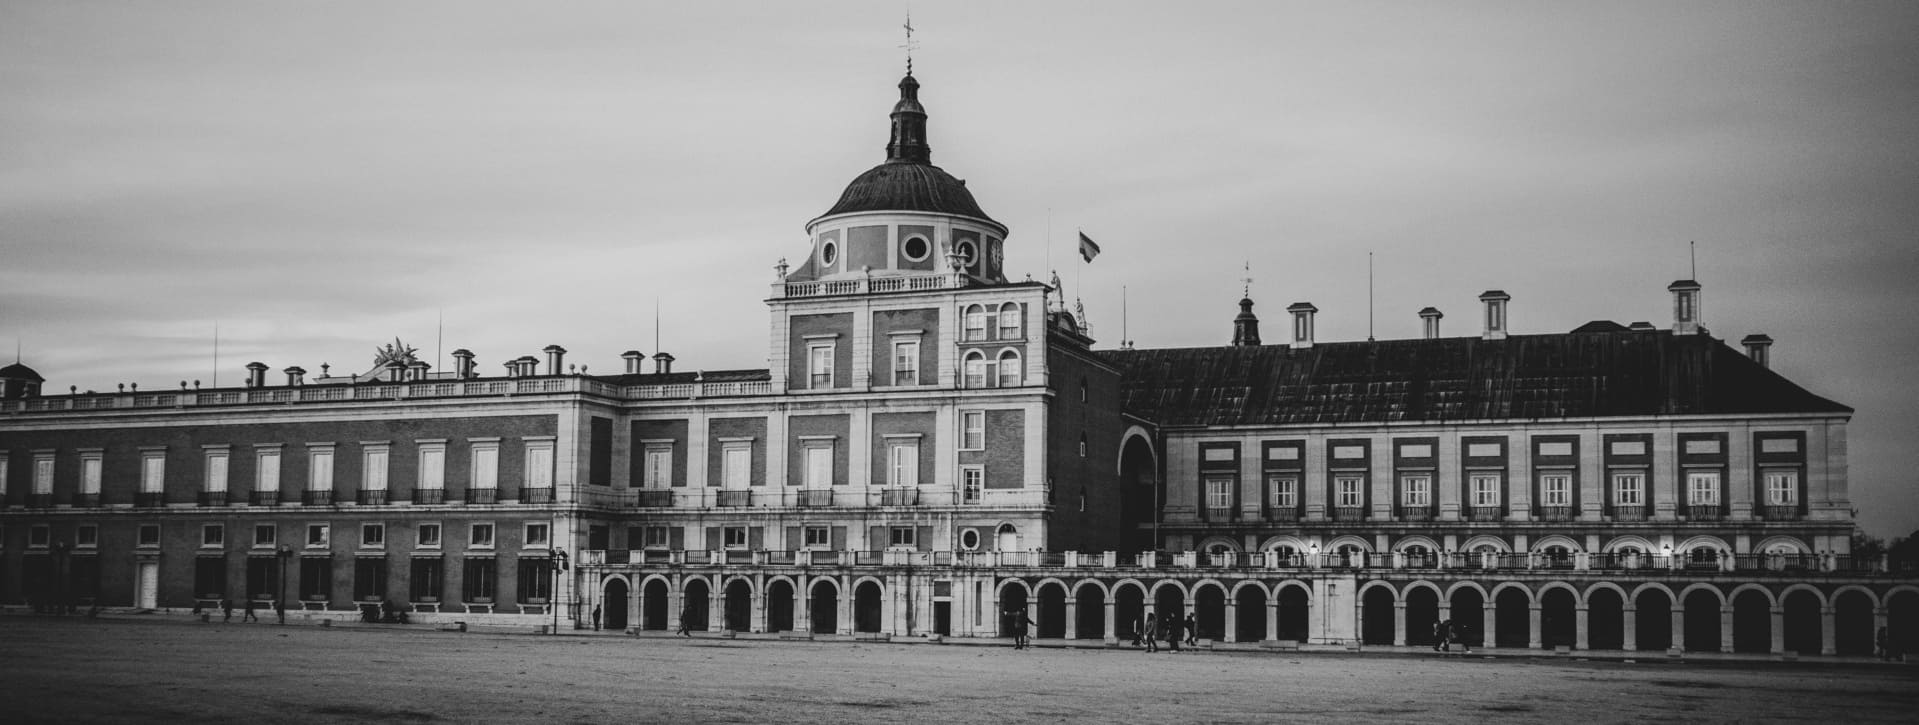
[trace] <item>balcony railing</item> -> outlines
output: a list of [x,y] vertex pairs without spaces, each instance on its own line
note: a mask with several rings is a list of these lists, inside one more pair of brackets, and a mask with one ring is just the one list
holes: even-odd
[[136,506],[141,507],[160,507],[165,504],[164,492],[138,492],[135,497]]
[[1503,506],[1470,506],[1465,509],[1467,519],[1473,521],[1497,521],[1504,518],[1505,510]]
[[308,490],[303,492],[302,502],[306,505],[330,505],[332,502],[332,491],[328,490]]
[[913,506],[918,504],[919,498],[919,493],[918,489],[899,488],[895,489],[883,489],[880,493],[880,505],[887,506]]
[[669,507],[674,505],[674,492],[668,489],[642,489],[638,491],[637,505],[643,507]]
[[1366,517],[1366,509],[1363,507],[1347,507],[1343,506],[1333,508],[1333,517],[1334,521],[1349,522],[1365,521]]
[[1300,517],[1300,513],[1297,507],[1269,507],[1266,512],[1266,517],[1268,521],[1277,522],[1286,522],[1297,521]]
[[269,491],[255,490],[250,493],[250,504],[257,506],[276,506],[279,502],[279,491]]
[[1432,506],[1400,506],[1397,512],[1397,518],[1402,521],[1413,522],[1420,522],[1431,521],[1434,516]]
[[618,386],[578,374],[527,378],[453,381],[441,380],[395,382],[333,378],[303,386],[234,390],[182,391],[174,393],[116,393],[41,397],[0,401],[0,413],[31,413],[141,409],[174,409],[204,406],[261,405],[465,397],[483,397],[551,393],[576,393],[628,399],[667,399],[767,395],[773,392],[769,381],[757,380]]
[[444,503],[445,499],[445,489],[416,489],[413,493],[413,500],[415,504],[422,505],[431,505]]
[[828,507],[834,504],[834,492],[830,489],[806,489],[798,492],[798,507]]
[[553,502],[554,498],[554,489],[550,487],[539,487],[522,489],[522,502],[529,504],[548,504]]
[[102,500],[101,494],[97,493],[86,493],[76,494],[73,501],[73,505],[77,507],[88,508],[93,508],[101,506]]
[[30,508],[51,508],[53,505],[53,495],[50,493],[31,493],[27,499],[27,506]]
[[1642,505],[1619,505],[1612,508],[1612,517],[1615,521],[1626,522],[1641,522],[1647,520],[1646,508]]
[[225,506],[227,503],[227,493],[224,491],[201,491],[198,496],[199,505],[205,507],[212,507]]
[[1795,521],[1802,518],[1799,507],[1795,505],[1765,505],[1761,510],[1763,518],[1768,521]]
[[723,507],[744,507],[751,505],[752,491],[748,490],[720,490],[718,494],[717,505]]
[[966,278],[962,274],[950,273],[929,275],[865,277],[849,279],[808,282],[783,282],[774,284],[774,297],[787,298],[947,289],[964,287]]
[[1572,506],[1557,505],[1559,506],[1540,506],[1536,508],[1536,515],[1539,520],[1549,522],[1570,522],[1576,517],[1576,512]]
[[1209,506],[1204,509],[1205,520],[1209,522],[1230,522],[1236,519],[1237,510],[1232,507],[1215,507]]
[[470,504],[493,504],[497,502],[498,498],[498,488],[474,488],[467,491],[467,502]]
[[1723,507],[1718,504],[1689,504],[1686,511],[1688,520],[1695,521],[1716,521],[1723,518]]

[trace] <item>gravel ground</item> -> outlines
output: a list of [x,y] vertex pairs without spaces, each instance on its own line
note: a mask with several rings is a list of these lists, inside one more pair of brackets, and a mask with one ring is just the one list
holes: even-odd
[[483,634],[400,628],[201,624],[168,620],[3,618],[0,631],[0,721],[174,722],[179,721],[861,722],[910,718],[931,722],[1077,721],[1196,722],[1348,721],[1353,722],[1519,722],[1786,721],[1913,722],[1919,719],[1919,667],[1756,663],[1586,662],[1551,659],[1371,654],[1191,653],[1150,655],[1134,650],[1069,650],[950,645]]

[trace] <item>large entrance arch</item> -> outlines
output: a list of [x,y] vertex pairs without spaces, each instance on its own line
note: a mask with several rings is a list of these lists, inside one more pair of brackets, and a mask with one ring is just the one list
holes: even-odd
[[1919,592],[1905,590],[1892,593],[1886,598],[1886,607],[1888,634],[1898,651],[1907,653],[1919,651]]
[[664,631],[670,629],[670,614],[669,587],[664,580],[654,579],[647,582],[642,588],[642,629],[653,631]]
[[1285,639],[1304,643],[1308,640],[1310,632],[1310,594],[1304,587],[1295,584],[1281,587],[1278,597],[1278,632],[1275,639]]
[[1496,605],[1494,642],[1495,646],[1503,648],[1528,648],[1531,641],[1531,599],[1527,592],[1517,587],[1509,587],[1499,591],[1495,596]]
[[1075,595],[1076,609],[1075,634],[1078,639],[1103,639],[1105,635],[1105,602],[1101,591],[1097,586],[1085,585],[1079,588]]
[[814,582],[810,589],[811,594],[808,599],[812,634],[835,634],[838,628],[839,588],[832,580],[821,579]]
[[1144,591],[1136,584],[1120,584],[1114,591],[1114,614],[1117,619],[1116,628],[1119,637],[1130,640],[1140,638],[1144,633],[1140,631],[1145,616]]
[[608,580],[603,587],[602,600],[602,624],[606,630],[617,631],[625,630],[628,625],[628,585],[624,579],[614,578]]
[[1236,642],[1258,642],[1266,639],[1267,603],[1265,592],[1255,586],[1243,586],[1236,594],[1234,598],[1236,624],[1234,636]]
[[1483,646],[1487,633],[1483,632],[1484,610],[1484,595],[1478,590],[1471,587],[1461,587],[1452,592],[1450,599],[1450,615],[1457,633],[1459,644],[1470,646]]
[[1432,646],[1436,644],[1434,633],[1436,624],[1440,621],[1439,612],[1439,600],[1437,592],[1429,587],[1420,586],[1411,588],[1404,593],[1406,630],[1405,637],[1407,644],[1417,646]]
[[1197,588],[1195,592],[1195,617],[1198,631],[1194,636],[1207,639],[1223,640],[1225,636],[1224,626],[1225,622],[1225,593],[1217,584],[1207,584]]
[[1066,601],[1066,592],[1064,586],[1057,582],[1047,582],[1038,589],[1039,610],[1034,636],[1038,638],[1056,639],[1065,637]]
[[1573,593],[1567,589],[1555,587],[1546,590],[1540,594],[1541,626],[1540,638],[1542,646],[1550,649],[1561,646],[1575,647],[1577,643],[1576,599]]
[[1834,598],[1835,638],[1835,648],[1838,655],[1859,656],[1872,655],[1874,648],[1874,629],[1873,602],[1867,593],[1857,590],[1840,591]]
[[1738,593],[1733,600],[1733,651],[1741,653],[1766,653],[1771,651],[1771,602],[1764,593],[1750,589]]
[[795,600],[795,592],[792,584],[785,580],[774,580],[767,585],[766,603],[767,611],[767,632],[788,632],[794,630]]
[[1707,652],[1717,652],[1721,650],[1721,604],[1719,598],[1712,592],[1698,588],[1683,596],[1684,649],[1688,651]]
[[1597,650],[1618,650],[1625,648],[1624,611],[1625,601],[1618,591],[1606,587],[1601,587],[1588,591],[1588,647]]
[[1638,650],[1659,651],[1673,648],[1675,644],[1673,636],[1671,615],[1674,602],[1665,591],[1655,588],[1648,588],[1638,593],[1635,599],[1635,645]]
[[1783,601],[1783,638],[1786,651],[1808,656],[1822,654],[1824,645],[1822,623],[1820,617],[1820,601],[1813,592],[1802,590],[1788,592]]
[[1362,645],[1393,645],[1395,636],[1396,598],[1392,590],[1385,586],[1376,586],[1367,590],[1362,598],[1362,614],[1363,620]]
[[1015,630],[1016,617],[1027,612],[1029,600],[1027,590],[1022,586],[1007,585],[1000,590],[999,637],[1012,637]]
[[736,579],[726,585],[724,607],[724,629],[741,633],[751,631],[752,589],[751,584],[742,579]]
[[862,633],[878,633],[883,631],[883,590],[879,583],[872,581],[865,581],[856,586],[854,600],[854,611],[855,631]]
[[707,583],[700,579],[689,579],[683,586],[683,606],[681,614],[684,628],[693,631],[705,631],[709,629],[710,592]]

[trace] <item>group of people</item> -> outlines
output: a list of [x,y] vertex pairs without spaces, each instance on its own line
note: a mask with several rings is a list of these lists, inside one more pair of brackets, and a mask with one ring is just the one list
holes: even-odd
[[1464,651],[1470,653],[1470,645],[1461,637],[1462,628],[1454,623],[1451,618],[1435,621],[1433,625],[1433,651],[1450,651],[1450,645],[1454,642],[1458,642]]
[[1185,644],[1196,646],[1198,642],[1198,624],[1195,616],[1189,613],[1183,619],[1175,613],[1162,619],[1155,613],[1147,613],[1143,619],[1135,621],[1133,629],[1134,637],[1131,643],[1135,646],[1143,646],[1146,653],[1159,652],[1158,642],[1164,640],[1168,645],[1169,652],[1179,652],[1182,640]]
[[[234,614],[235,605],[232,599],[222,599],[217,603],[223,615],[223,623],[230,623]],[[256,602],[250,599],[244,602],[242,622],[259,622],[256,610]],[[204,610],[200,603],[196,602],[191,614],[199,617],[202,622],[210,622],[211,612]],[[284,603],[276,599],[274,605],[280,625],[285,623],[285,608]]]

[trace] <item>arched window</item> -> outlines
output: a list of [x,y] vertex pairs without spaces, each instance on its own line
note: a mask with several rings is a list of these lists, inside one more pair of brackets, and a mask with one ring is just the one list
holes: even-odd
[[963,363],[964,387],[971,389],[987,387],[986,361],[983,353],[976,350],[968,353]]
[[1023,337],[1021,308],[1018,304],[1009,302],[1000,306],[998,316],[998,339],[1018,339]]
[[964,321],[963,340],[970,341],[980,341],[986,339],[986,333],[987,325],[985,307],[976,304],[966,308],[964,315]]
[[1544,565],[1549,568],[1570,568],[1572,564],[1572,553],[1567,547],[1557,545],[1544,548],[1541,553]]
[[1272,549],[1278,556],[1282,566],[1293,565],[1297,565],[1299,553],[1296,548],[1290,545],[1279,545]]
[[1423,567],[1435,565],[1430,551],[1426,546],[1416,544],[1405,547],[1402,552],[1408,567]]
[[1002,524],[996,531],[996,549],[1002,551],[1019,551],[1019,540],[1016,528],[1010,524]]
[[1018,353],[1014,351],[1009,350],[1001,353],[998,360],[998,387],[1016,387],[1022,384],[1023,371]]
[[1336,566],[1343,567],[1360,567],[1363,562],[1363,550],[1355,544],[1346,544],[1336,549]]

